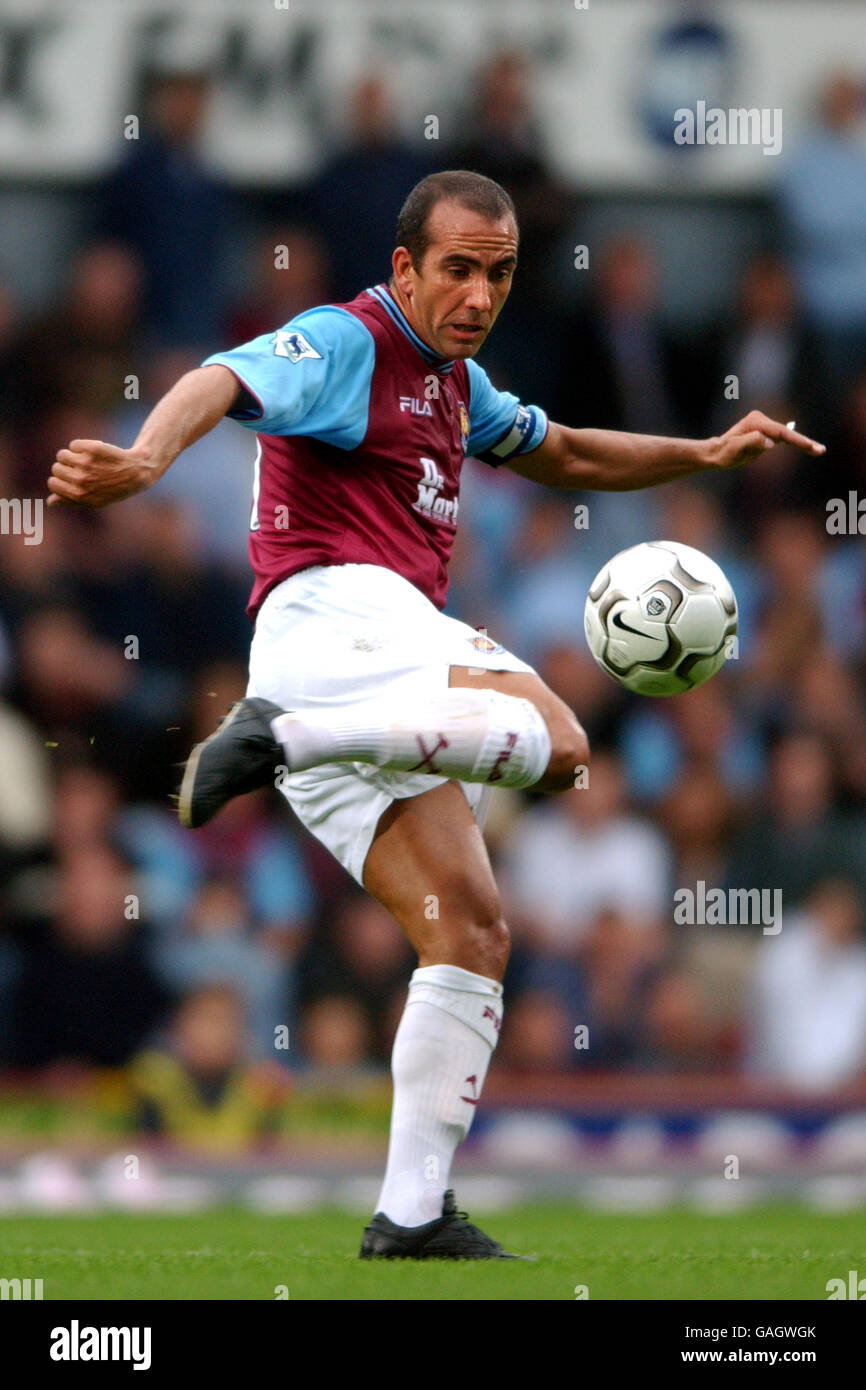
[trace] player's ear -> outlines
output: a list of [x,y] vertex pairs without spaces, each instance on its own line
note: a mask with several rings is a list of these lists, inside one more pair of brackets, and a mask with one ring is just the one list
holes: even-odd
[[392,266],[396,283],[402,292],[411,293],[413,275],[414,269],[410,252],[404,247],[399,247],[394,250],[392,257]]

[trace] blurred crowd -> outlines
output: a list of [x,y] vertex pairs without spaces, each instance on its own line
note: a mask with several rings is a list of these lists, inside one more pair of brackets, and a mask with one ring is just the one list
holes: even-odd
[[[495,382],[565,423],[702,437],[720,432],[754,406],[827,442],[818,462],[779,446],[743,472],[632,494],[552,494],[474,462],[466,464],[448,610],[525,657],[578,714],[595,750],[588,786],[553,798],[497,792],[487,833],[514,941],[498,1069],[733,1071],[793,1085],[835,1087],[866,1071],[866,643],[866,569],[860,537],[827,532],[826,502],[866,488],[866,158],[863,84],[843,75],[830,79],[763,215],[764,238],[737,270],[725,315],[710,326],[670,328],[661,306],[659,255],[650,240],[627,229],[594,246],[580,296],[561,293],[580,234],[583,195],[554,178],[533,120],[530,74],[519,56],[499,53],[479,77],[460,144],[407,145],[395,132],[386,81],[370,74],[355,92],[353,134],[308,187],[239,195],[211,175],[199,150],[210,85],[200,73],[153,81],[140,139],[121,150],[116,170],[87,196],[88,220],[53,301],[24,314],[12,283],[0,283],[0,496],[41,498],[56,449],[77,437],[130,443],[155,400],[206,354],[276,328],[309,305],[342,300],[387,277],[397,210],[410,186],[433,168],[472,167],[504,183],[521,219],[521,262],[511,299],[480,360]],[[166,1134],[208,1123],[264,1128],[286,1077],[339,1078],[386,1067],[413,960],[394,923],[299,825],[274,791],[241,798],[198,833],[182,831],[170,805],[181,761],[245,688],[251,437],[228,420],[187,452],[152,493],[97,514],[50,508],[41,544],[0,536],[0,1057],[8,1072],[33,1076],[60,1063],[125,1070],[143,1124]],[[710,685],[679,699],[628,697],[592,663],[581,636],[584,594],[610,554],[642,539],[667,536],[708,551],[726,570],[740,602],[740,638],[729,664]],[[674,892],[697,884],[782,891],[784,926],[676,924]],[[588,504],[588,525],[575,525],[575,503]]]

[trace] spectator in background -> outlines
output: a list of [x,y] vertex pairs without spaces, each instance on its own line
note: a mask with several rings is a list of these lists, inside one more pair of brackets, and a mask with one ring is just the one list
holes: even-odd
[[375,285],[389,277],[396,219],[407,190],[435,169],[429,151],[407,145],[397,133],[387,82],[382,76],[370,73],[359,82],[352,95],[348,146],[330,159],[302,201],[311,225],[321,232],[332,263],[336,298],[339,303],[353,298],[361,288]]
[[783,911],[801,905],[817,883],[826,876],[854,875],[866,882],[866,834],[861,820],[838,810],[833,765],[826,743],[820,736],[801,732],[780,738],[771,754],[768,785],[765,797],[755,804],[752,816],[743,824],[731,853],[730,884],[734,887],[779,889],[782,893]]
[[764,940],[755,972],[746,1065],[750,1074],[802,1089],[826,1089],[861,1080],[866,1072],[866,957],[862,892],[849,878],[823,878],[817,880],[801,911],[786,917],[781,934]]
[[[594,256],[589,302],[567,318],[551,382],[540,398],[550,405],[551,417],[576,426],[666,435],[700,435],[707,416],[712,380],[705,353],[697,344],[684,350],[662,321],[658,290],[658,267],[654,250],[636,235],[624,234],[610,239]],[[588,507],[589,526],[575,535],[582,554],[596,572],[612,554],[655,535],[665,534],[661,521],[666,489],[652,491],[570,494]]]
[[[832,439],[837,430],[837,414],[822,388],[821,354],[814,331],[803,317],[789,269],[777,255],[764,251],[746,265],[741,282],[736,316],[718,332],[718,345],[713,357],[714,405],[705,433],[722,434],[745,410],[760,409],[778,419],[794,418],[800,427]],[[754,535],[762,520],[783,509],[811,508],[821,513],[827,494],[828,464],[803,466],[797,451],[781,446],[768,452],[751,468],[729,474],[720,482],[731,516],[741,534]],[[725,383],[736,376],[737,398],[729,399]]]
[[472,626],[483,627],[490,636],[504,629],[500,603],[501,597],[496,588],[498,561],[489,557],[487,543],[479,536],[475,523],[477,516],[469,513],[461,484],[460,505],[460,524],[454,535],[454,543],[449,562],[449,588],[445,611],[452,614],[460,611]]
[[[191,499],[180,500],[161,490],[147,497],[120,522],[113,519],[121,509],[106,509],[100,516],[88,566],[80,572],[77,586],[80,606],[94,632],[123,649],[129,635],[137,638],[137,655],[127,660],[143,675],[152,675],[152,688],[142,692],[138,714],[141,723],[169,723],[167,716],[178,710],[182,685],[218,653],[225,660],[244,661],[248,653],[250,628],[244,612],[249,590],[248,579],[232,574],[205,556],[196,508]],[[131,535],[125,528],[126,552],[123,566],[118,565],[114,536],[121,527],[126,528],[134,513],[135,527]],[[96,561],[97,545],[101,551],[101,564]]]
[[[737,312],[718,334],[717,360],[714,367],[714,408],[708,424],[708,434],[724,433],[746,410],[759,409],[778,419],[794,416],[803,428],[811,428],[822,438],[834,421],[823,408],[819,387],[820,358],[814,335],[803,319],[791,275],[783,260],[772,252],[761,252],[746,265],[739,282]],[[725,390],[725,382],[735,375],[738,395],[731,400]],[[809,483],[809,470],[803,470],[800,483]]]
[[11,688],[17,676],[19,630],[26,617],[54,603],[70,603],[75,594],[75,570],[84,522],[86,535],[90,532],[81,513],[53,506],[49,526],[47,513],[43,513],[42,544],[29,546],[24,537],[4,537],[0,550],[0,619],[10,635],[11,649],[6,666]]
[[591,922],[571,962],[540,970],[538,961],[526,972],[527,987],[520,991],[504,1019],[500,1065],[520,1071],[612,1071],[658,1064],[661,1053],[677,1071],[694,1060],[693,1043],[700,1042],[697,1053],[704,1062],[707,1032],[694,1022],[700,1015],[700,997],[691,980],[682,980],[675,999],[687,1012],[687,1019],[678,1016],[678,1048],[671,1042],[666,1002],[672,993],[672,969],[665,964],[666,932],[661,921],[649,926],[646,920],[603,907]]
[[827,534],[821,515],[814,512],[779,512],[770,517],[760,533],[758,557],[761,573],[761,593],[755,637],[745,653],[747,665],[742,669],[746,695],[769,724],[782,725],[790,719],[796,683],[801,672],[821,658],[816,646],[820,634],[827,643],[834,642],[842,656],[849,654],[859,629],[858,615],[863,593],[862,568],[858,554]]
[[636,1059],[638,1069],[679,1074],[690,1072],[704,1073],[717,1067],[724,1054],[722,1030],[718,1021],[713,1015],[712,1000],[694,972],[674,962],[660,971],[643,1007],[641,1051]]
[[55,859],[62,865],[82,849],[98,849],[118,842],[117,825],[123,803],[122,789],[116,777],[109,771],[89,762],[63,759],[55,779],[52,836],[52,846]]
[[270,333],[307,309],[333,301],[331,275],[324,241],[318,233],[298,225],[275,226],[262,235],[255,249],[251,283],[243,298],[229,307],[224,337],[229,343],[240,344],[266,333]]
[[240,800],[197,838],[185,834],[168,810],[144,804],[126,805],[117,777],[99,767],[72,761],[60,766],[54,810],[53,851],[59,869],[47,869],[12,895],[28,902],[31,913],[50,914],[53,884],[85,851],[100,855],[110,846],[118,847],[134,869],[136,890],[147,927],[144,943],[147,958],[165,984],[174,992],[229,979],[241,990],[249,1012],[248,1030],[258,1058],[288,1062],[286,1050],[275,1050],[276,1027],[294,1027],[295,959],[303,940],[310,899],[300,855],[290,834],[261,813],[261,795]]
[[26,323],[14,345],[16,387],[11,403],[17,421],[24,422],[60,403],[102,411],[122,400],[126,376],[136,370],[140,363],[139,328],[144,269],[134,250],[115,242],[96,242],[79,249],[71,262],[64,291],[49,311]]
[[130,864],[105,845],[74,849],[66,858],[58,879],[56,913],[49,920],[14,923],[15,935],[21,959],[21,973],[16,985],[12,1010],[13,1064],[38,1068],[57,1061],[80,1061],[94,1066],[117,1067],[128,1061],[164,1015],[170,999],[148,962],[145,944],[147,927],[134,908],[135,884]]
[[[140,323],[143,271],[135,251],[117,243],[99,242],[80,249],[70,263],[65,289],[48,310],[22,323],[10,348],[14,383],[8,399],[8,418],[16,439],[11,478],[17,491],[28,496],[44,497],[46,476],[60,437],[104,438],[109,428],[105,414],[123,402],[125,388],[141,371]],[[74,429],[74,436],[56,432]]]
[[534,665],[545,648],[559,641],[573,641],[581,627],[586,595],[596,573],[584,543],[586,533],[574,530],[573,502],[551,494],[532,498],[527,505],[523,523],[505,560],[499,598],[510,642],[527,652],[527,659]]
[[370,1022],[364,1007],[354,996],[334,993],[321,995],[306,1006],[301,1016],[300,1041],[306,1076],[313,1081],[319,1080],[328,1085],[350,1085],[369,1064],[371,1056],[378,1054]]
[[156,345],[211,350],[223,323],[222,264],[229,227],[229,199],[224,187],[207,171],[199,150],[210,94],[209,78],[198,71],[155,76],[146,95],[139,138],[129,141],[124,157],[96,194],[96,233],[132,248],[140,258],[145,274],[145,322]]
[[[658,979],[647,1007],[646,1026],[647,1056],[655,1069],[669,1065],[673,1067],[696,1066],[736,1065],[740,1053],[743,1007],[757,946],[756,934],[752,926],[729,923],[718,928],[700,923],[675,925],[675,948],[669,968]],[[739,880],[732,878],[731,856],[747,798],[735,796],[723,778],[725,763],[696,759],[685,762],[656,810],[671,840],[674,857],[673,880],[678,887],[698,893],[698,883],[703,881],[708,891]]]
[[197,988],[182,1001],[172,1022],[166,1046],[142,1050],[130,1064],[127,1074],[138,1123],[147,1132],[193,1151],[242,1152],[275,1131],[287,1087],[285,1074],[272,1067],[249,1064],[244,1029],[244,1006],[238,993],[226,984]]
[[278,1048],[282,1030],[294,1033],[293,976],[285,960],[278,959],[264,941],[254,936],[250,911],[242,892],[230,876],[207,880],[199,889],[187,911],[182,933],[153,941],[152,957],[168,987],[177,995],[213,985],[232,985],[244,1008],[248,1055],[256,1059],[288,1063],[290,1059],[287,1047]]
[[588,1028],[588,1047],[579,1055],[586,1065],[594,1069],[618,1068],[635,1064],[639,1060],[644,1043],[645,1018],[665,949],[666,929],[663,916],[656,922],[648,922],[644,911],[627,913],[610,908],[599,911],[581,948],[581,958],[586,978],[586,1021]]
[[507,1072],[548,1073],[572,1069],[579,1055],[575,1046],[575,1027],[587,1021],[581,1010],[579,1019],[573,1007],[566,1004],[555,990],[535,987],[519,993],[504,1014],[501,1037],[496,1056],[496,1067]]
[[860,500],[866,495],[866,366],[862,366],[853,378],[841,405],[834,448],[828,452],[828,468],[823,499],[824,507],[831,496],[847,498],[848,489],[857,490]]
[[781,511],[766,520],[759,537],[762,590],[756,636],[748,670],[748,682],[767,715],[784,704],[791,683],[804,661],[810,659],[816,632],[821,630],[821,570],[826,542],[817,520],[810,515]]
[[77,743],[85,747],[91,736],[111,734],[119,727],[119,705],[134,682],[134,667],[124,659],[121,645],[98,638],[86,624],[79,609],[71,602],[38,608],[22,620],[18,633],[18,662],[13,693],[16,704],[43,731],[54,746]]
[[729,857],[734,829],[737,824],[740,805],[722,778],[722,768],[708,760],[693,757],[679,768],[676,780],[658,806],[659,819],[665,827],[673,853],[672,879],[679,886],[694,886],[699,879],[713,886],[727,881]]
[[635,235],[620,235],[610,240],[598,253],[598,263],[592,277],[592,296],[589,306],[570,321],[565,335],[553,418],[565,420],[573,425],[667,435],[684,434],[681,406],[675,390],[685,364],[678,358],[674,342],[661,321],[658,292],[658,270],[655,255],[649,245]]
[[828,648],[817,643],[810,661],[802,666],[796,676],[792,690],[789,723],[794,729],[805,729],[823,738],[834,759],[840,790],[852,806],[866,807],[866,706],[857,674]]
[[[314,1043],[314,1054],[308,1054],[309,1061],[322,1061],[320,1005],[328,1000],[328,1010],[341,1018],[343,1038],[366,1039],[369,1057],[381,1065],[388,1062],[405,991],[412,968],[413,956],[391,915],[372,898],[353,894],[344,904],[332,926],[312,936],[304,961],[303,1010],[305,1036]],[[352,1024],[348,1005],[352,1000],[360,1013]]]
[[762,734],[747,712],[736,708],[723,680],[715,680],[671,701],[636,702],[622,724],[621,749],[632,791],[644,801],[677,794],[683,785],[685,768],[703,767],[718,776],[731,794],[744,797],[760,785],[766,767]]
[[516,986],[564,989],[563,999],[576,1005],[584,986],[577,960],[601,915],[611,913],[628,920],[634,930],[650,933],[671,915],[670,853],[664,837],[656,828],[629,810],[620,763],[613,755],[597,751],[590,767],[588,784],[560,796],[555,803],[532,806],[503,845],[502,870],[507,920],[512,923],[517,947]]
[[840,391],[866,363],[866,148],[863,143],[864,101],[862,82],[848,73],[837,73],[820,94],[820,118],[813,130],[801,137],[793,155],[787,161],[779,191],[780,213],[801,300],[820,341],[824,362],[823,387],[835,405]]
[[446,612],[461,613],[463,621],[473,622],[472,613],[483,609],[485,625],[493,632],[503,590],[513,579],[505,559],[516,545],[527,514],[538,495],[532,484],[505,469],[493,469],[482,463],[474,461],[462,470],[460,489],[460,524],[455,535]]
[[[816,483],[815,513],[822,518],[829,538],[824,565],[825,602],[822,615],[824,636],[833,651],[852,661],[861,662],[866,644],[866,569],[862,536],[866,531],[863,501],[866,496],[866,372],[865,368],[856,375],[843,400],[834,433],[835,441],[828,453],[829,464],[820,470]],[[852,491],[855,510],[859,506],[852,529],[849,513]]]

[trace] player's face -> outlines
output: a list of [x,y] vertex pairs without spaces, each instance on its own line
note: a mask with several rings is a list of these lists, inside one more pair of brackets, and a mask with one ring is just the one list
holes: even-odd
[[429,245],[419,270],[413,266],[407,252],[395,254],[394,267],[396,284],[408,306],[407,316],[416,332],[440,355],[448,359],[474,357],[488,335],[508,295],[517,258],[517,229],[512,216],[492,221],[453,202],[440,202],[433,207],[428,222]]

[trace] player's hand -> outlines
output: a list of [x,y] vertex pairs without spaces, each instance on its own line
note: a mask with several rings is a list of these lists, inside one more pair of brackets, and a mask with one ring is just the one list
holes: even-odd
[[49,492],[48,505],[66,504],[96,509],[121,501],[146,489],[158,476],[151,463],[149,450],[143,447],[126,449],[102,441],[75,439],[69,446],[58,451],[47,485]]
[[814,456],[824,455],[826,446],[772,419],[759,410],[753,410],[724,434],[709,441],[708,466],[712,468],[733,468],[754,460],[779,443],[790,445]]

